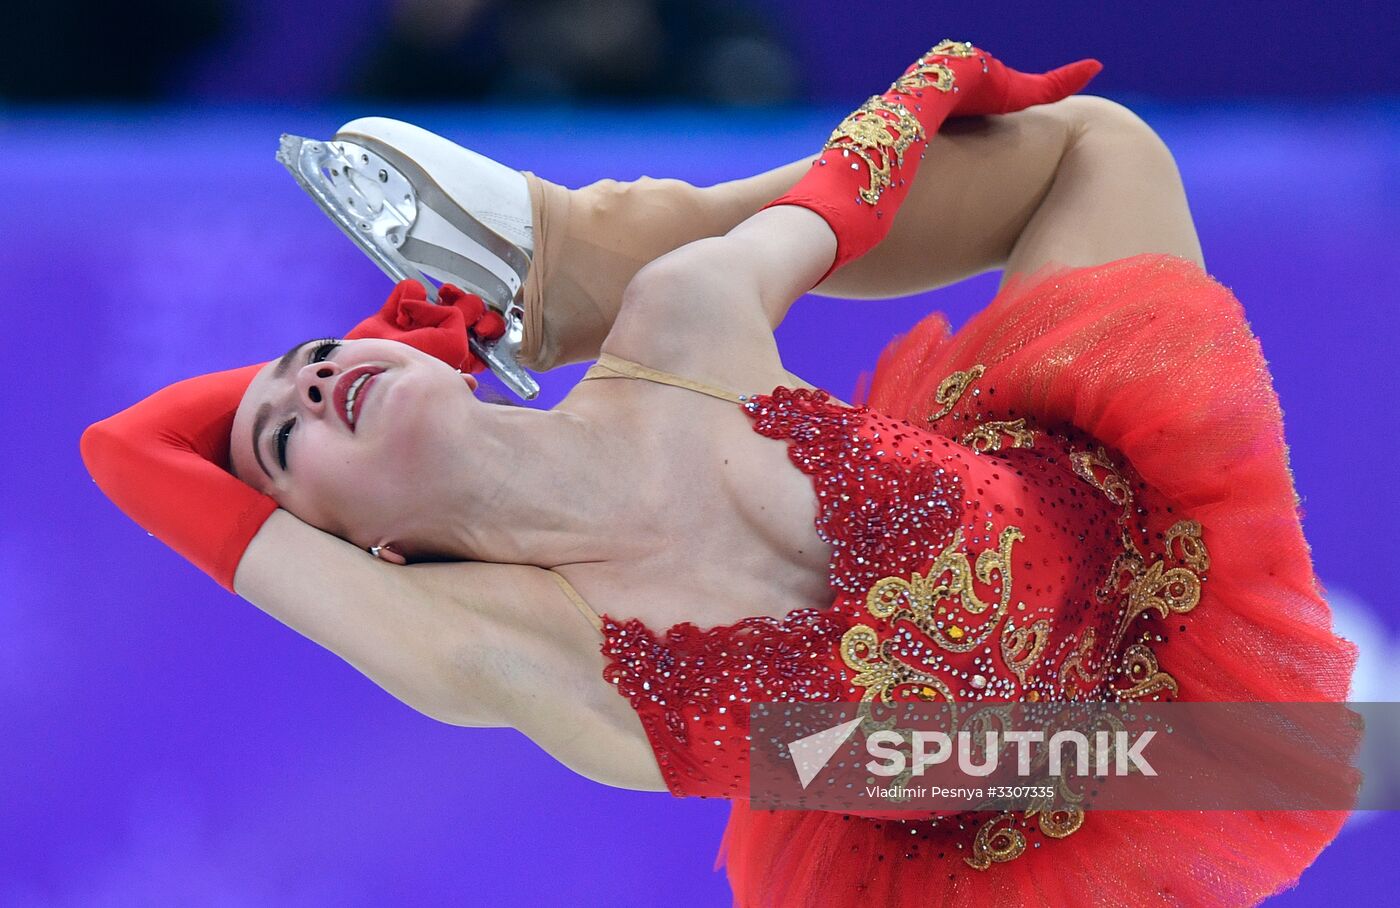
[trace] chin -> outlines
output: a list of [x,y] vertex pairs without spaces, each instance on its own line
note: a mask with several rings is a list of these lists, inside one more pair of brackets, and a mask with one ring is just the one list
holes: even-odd
[[383,421],[385,430],[397,435],[412,433],[414,429],[428,425],[441,416],[454,399],[472,396],[457,374],[438,362],[440,369],[428,367],[409,368],[398,372],[383,390],[376,417]]
[[462,384],[451,386],[429,381],[409,382],[405,381],[381,402],[387,406],[377,415],[381,420],[374,429],[382,456],[375,457],[393,476],[419,483],[433,483],[446,472],[456,470],[460,466],[453,452],[464,444],[463,421],[469,417],[465,410],[471,395]]

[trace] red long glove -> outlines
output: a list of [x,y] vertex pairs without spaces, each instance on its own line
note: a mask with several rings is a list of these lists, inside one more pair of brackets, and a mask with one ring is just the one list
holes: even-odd
[[[205,375],[173,384],[113,416],[92,425],[84,433],[79,445],[86,467],[103,492],[127,515],[231,592],[237,566],[250,541],[277,506],[276,501],[239,481],[228,472],[230,434],[235,412],[251,380],[263,364]],[[479,371],[485,366],[468,351],[467,326],[489,340],[504,330],[504,322],[479,299],[448,284],[439,289],[443,306],[428,302],[422,285],[409,280],[398,284],[381,310],[355,327],[347,338],[379,337],[401,341],[459,368]]]
[[1020,73],[1007,67],[970,43],[943,41],[909,67],[884,95],[873,97],[838,125],[812,169],[787,193],[765,206],[794,205],[808,208],[825,219],[837,237],[837,256],[822,280],[838,268],[873,248],[886,234],[913,181],[930,138],[949,117],[1008,113],[1038,104],[1051,103],[1080,91],[1103,67],[1097,60],[1087,59],[1041,74]]
[[180,381],[84,431],[80,444],[83,460],[98,486],[124,513],[229,590],[233,589],[233,575],[248,543],[277,506],[273,499],[252,489],[227,472],[230,433],[236,409],[250,381],[260,368],[259,364]]

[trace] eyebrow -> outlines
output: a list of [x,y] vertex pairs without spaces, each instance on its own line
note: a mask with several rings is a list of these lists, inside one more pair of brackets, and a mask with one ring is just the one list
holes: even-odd
[[284,354],[276,363],[273,370],[273,377],[278,378],[282,377],[288,369],[294,357],[301,349],[314,342],[311,340],[300,343],[294,346]]
[[[257,411],[252,428],[252,444],[255,457],[257,463],[269,480],[273,478],[263,458],[260,441],[267,422],[271,414],[271,404],[265,402]],[[280,378],[286,373],[292,361],[298,352],[308,345],[314,342],[310,340],[297,344],[280,357],[274,366],[273,373],[273,378]]]

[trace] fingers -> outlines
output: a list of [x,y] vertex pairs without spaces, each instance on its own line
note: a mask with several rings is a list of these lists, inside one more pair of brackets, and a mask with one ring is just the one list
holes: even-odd
[[1102,63],[1093,59],[1085,59],[1058,68],[1043,74],[1024,73],[1008,69],[1009,81],[1006,99],[1002,106],[1006,111],[1023,109],[1030,106],[1055,102],[1081,91],[1102,69]]
[[1020,73],[1015,70],[1008,70],[1010,78],[1004,107],[1008,111],[1018,111],[1039,104],[1052,104],[1079,92],[1103,69],[1103,64],[1095,60],[1080,60],[1044,74]]
[[1054,94],[1046,101],[1056,101],[1082,91],[1087,85],[1103,68],[1102,64],[1096,59],[1089,58],[1057,68],[1046,74],[1048,84]]

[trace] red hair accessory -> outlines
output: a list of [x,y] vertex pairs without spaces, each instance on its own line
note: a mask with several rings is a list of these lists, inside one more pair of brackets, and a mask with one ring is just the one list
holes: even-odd
[[450,284],[443,284],[439,289],[439,303],[429,302],[424,286],[414,279],[399,282],[380,311],[362,322],[345,335],[346,339],[379,338],[399,341],[437,358],[456,368],[474,373],[484,371],[488,366],[469,351],[468,331],[485,342],[503,335],[507,327],[501,315],[488,307],[480,297],[465,292]]

